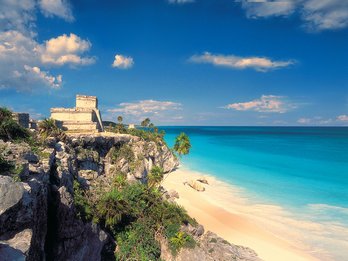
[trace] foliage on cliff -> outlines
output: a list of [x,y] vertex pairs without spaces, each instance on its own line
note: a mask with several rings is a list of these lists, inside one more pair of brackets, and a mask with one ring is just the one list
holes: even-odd
[[24,140],[28,138],[30,136],[28,131],[24,128],[19,125],[13,118],[12,116],[12,112],[6,108],[0,108],[0,139],[5,140],[3,141],[14,140]]
[[160,260],[161,249],[155,235],[160,234],[166,238],[171,249],[174,255],[182,247],[190,247],[194,245],[194,241],[192,237],[184,232],[180,231],[181,225],[189,223],[195,225],[196,221],[188,216],[185,210],[176,204],[163,200],[161,191],[152,185],[161,180],[160,168],[155,168],[156,179],[150,185],[137,183],[130,184],[121,180],[126,178],[120,173],[116,176],[110,188],[97,191],[83,190],[76,180],[74,186],[75,192],[75,205],[78,211],[78,216],[85,221],[92,221],[99,224],[111,233],[116,240],[117,244],[115,255],[116,260]]

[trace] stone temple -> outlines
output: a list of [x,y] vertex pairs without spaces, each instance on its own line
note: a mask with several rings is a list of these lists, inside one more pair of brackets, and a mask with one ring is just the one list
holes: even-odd
[[104,131],[102,120],[100,112],[98,108],[98,100],[96,96],[76,95],[76,108],[51,108],[51,118],[56,120],[61,127],[65,130],[75,132],[100,132]]

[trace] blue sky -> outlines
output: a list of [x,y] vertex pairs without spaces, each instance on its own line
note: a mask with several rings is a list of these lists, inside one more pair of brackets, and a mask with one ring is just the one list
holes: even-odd
[[20,1],[0,0],[0,105],[9,107],[16,111],[29,111],[34,118],[48,117],[50,107],[73,107],[76,94],[98,95],[103,118],[114,121],[118,115],[122,115],[126,122],[137,122],[148,116],[158,125],[298,125],[302,126],[321,125],[348,125],[348,0],[233,1],[229,0],[171,0],[125,0],[105,1],[79,0],[72,1],[56,0],[26,0]]

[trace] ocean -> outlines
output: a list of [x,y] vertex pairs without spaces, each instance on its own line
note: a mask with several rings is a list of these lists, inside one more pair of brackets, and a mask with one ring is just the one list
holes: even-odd
[[[175,127],[160,127],[167,132],[165,138],[169,146],[173,145],[175,137],[181,132],[185,132],[190,138],[192,146],[190,154],[181,158],[183,168],[200,172],[211,175],[240,189],[240,196],[247,200],[249,205],[261,208],[265,206],[263,221],[268,229],[276,234],[281,232],[284,237],[289,236],[293,242],[322,260],[348,260],[348,127],[196,127],[179,126]],[[270,211],[272,205],[277,211]]]

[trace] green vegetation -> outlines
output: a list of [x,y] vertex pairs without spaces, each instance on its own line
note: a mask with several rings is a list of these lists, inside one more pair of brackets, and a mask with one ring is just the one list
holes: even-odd
[[58,128],[54,119],[48,119],[46,118],[39,123],[39,132],[40,136],[43,140],[49,137],[55,137],[63,140],[66,138],[66,134],[60,129]]
[[148,176],[148,185],[149,187],[153,187],[159,185],[161,182],[163,178],[164,172],[162,168],[157,166],[154,166],[151,170]]
[[119,144],[117,147],[113,148],[112,155],[112,161],[115,162],[119,159],[125,159],[130,163],[134,162],[135,158],[133,151],[129,145],[125,143],[121,143],[123,144]]
[[118,123],[116,125],[116,130],[118,133],[122,133],[126,132],[126,131],[125,127],[123,123],[123,118],[122,116],[118,116],[117,119]]
[[180,231],[178,231],[175,235],[169,239],[171,251],[175,254],[183,247],[190,248],[194,248],[195,246],[195,242],[192,236],[187,234],[187,233]]
[[12,112],[6,108],[1,107],[0,110],[0,139],[4,140],[5,141],[13,140],[15,141],[28,139],[30,135],[29,134],[28,130],[22,127],[14,120],[12,116]]
[[14,168],[13,164],[12,164],[4,159],[0,154],[0,174],[3,174],[10,171]]
[[20,175],[22,174],[23,170],[24,169],[22,165],[16,165],[12,162],[7,161],[3,158],[1,154],[0,155],[0,175],[8,175],[12,177],[14,181],[21,181],[21,177]]
[[74,180],[73,186],[74,190],[74,201],[77,212],[77,216],[82,220],[85,222],[92,220],[92,214],[90,205],[86,196],[86,192],[82,189],[78,181]]
[[150,120],[151,119],[147,118],[145,119],[141,122],[141,126],[144,127],[149,127],[150,121]]
[[178,153],[180,157],[182,155],[187,155],[189,152],[191,148],[191,144],[189,138],[186,134],[182,132],[181,134],[177,136],[175,142],[174,147],[174,151]]
[[[75,203],[78,215],[83,221],[92,221],[99,224],[113,235],[117,242],[117,250],[115,254],[116,260],[159,260],[160,254],[160,246],[156,239],[156,235],[160,234],[167,239],[173,254],[175,254],[183,247],[192,247],[195,243],[192,237],[185,233],[180,231],[181,225],[189,223],[195,225],[196,221],[188,216],[185,210],[181,207],[174,203],[171,203],[162,199],[162,194],[156,189],[143,184],[128,184],[125,179],[124,175],[121,173],[114,178],[110,188],[102,190],[92,194],[91,190],[83,191],[76,180],[74,184],[75,196]],[[161,169],[157,168],[156,173],[161,173]]]
[[212,240],[211,238],[209,242],[212,243],[217,243],[217,239],[216,238],[212,238]]

